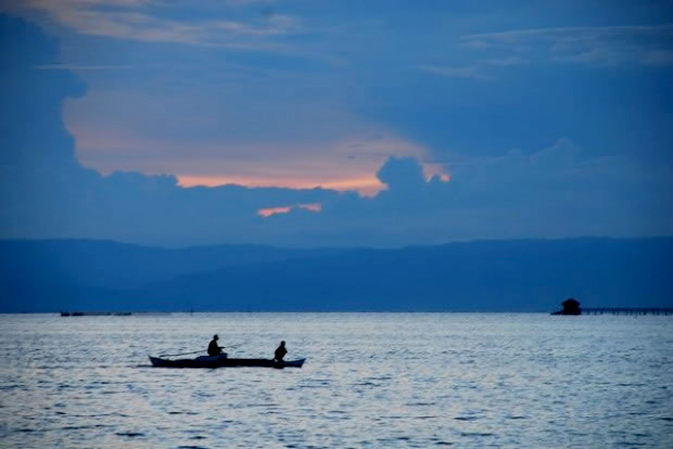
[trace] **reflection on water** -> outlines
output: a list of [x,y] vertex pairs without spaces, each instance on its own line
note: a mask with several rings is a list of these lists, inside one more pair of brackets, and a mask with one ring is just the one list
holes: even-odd
[[[0,436],[3,447],[349,447],[517,446],[522,447],[672,447],[673,441],[673,321],[670,317],[594,316],[557,318],[545,315],[459,314],[180,314],[157,316],[62,317],[54,315],[0,315]],[[157,369],[149,367],[148,354],[191,351],[206,346],[215,332],[232,357],[271,357],[280,339],[288,342],[288,359],[309,357],[303,368],[280,370],[258,368],[208,369]]]

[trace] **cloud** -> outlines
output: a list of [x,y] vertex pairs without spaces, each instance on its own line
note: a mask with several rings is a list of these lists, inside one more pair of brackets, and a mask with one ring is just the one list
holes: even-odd
[[383,184],[387,185],[388,190],[393,191],[403,191],[416,190],[422,187],[426,182],[422,167],[416,159],[412,157],[393,157],[388,159],[377,172],[377,177]]
[[44,14],[52,21],[75,30],[80,34],[158,43],[176,43],[180,44],[245,50],[291,52],[291,46],[278,42],[274,42],[272,38],[302,34],[303,30],[297,18],[278,14],[262,15],[242,21],[217,19],[171,19],[159,13],[157,8],[168,6],[153,1],[135,0],[28,0],[24,2],[4,7],[12,12],[27,14],[34,11]]
[[282,204],[306,204],[319,203],[338,193],[322,189],[243,188],[237,185],[212,189],[202,188],[185,189],[178,186],[176,177],[169,175],[150,176],[131,172],[116,172],[106,176],[81,166],[75,156],[73,140],[61,121],[61,104],[65,98],[80,95],[84,92],[82,83],[68,71],[36,70],[36,65],[52,64],[57,56],[57,49],[52,40],[46,38],[34,27],[18,19],[0,16],[0,32],[11,39],[3,39],[2,90],[4,100],[1,105],[3,148],[0,159],[0,177],[2,181],[0,234],[4,237],[108,237],[128,241],[186,242],[184,233],[201,229],[205,238],[203,242],[229,234],[231,239],[240,240],[263,219],[256,215],[258,210]]
[[526,63],[526,60],[519,56],[509,56],[509,57],[489,59],[484,61],[484,64],[500,67],[504,67],[518,65]]
[[[43,168],[52,166],[64,168],[77,165],[70,135],[64,131],[60,114],[63,96],[78,97],[85,93],[85,86],[78,78],[68,71],[53,72],[36,70],[35,66],[49,65],[57,62],[58,50],[56,41],[45,37],[36,32],[35,28],[22,20],[0,15],[3,24],[0,30],[0,52],[2,56],[0,67],[0,91],[2,95],[2,124],[0,131],[2,138],[2,149],[0,153],[0,159],[3,163]],[[22,147],[29,147],[30,151],[24,151]]]
[[[667,193],[672,187],[670,169],[653,172],[624,157],[583,158],[581,150],[570,141],[560,140],[551,147],[526,155],[519,151],[511,151],[497,157],[463,159],[461,164],[450,164],[451,182],[443,182],[436,177],[421,183],[410,161],[400,167],[399,161],[389,160],[386,180],[391,188],[382,192],[368,204],[349,205],[364,217],[361,232],[379,243],[392,236],[385,234],[395,229],[407,234],[407,243],[435,243],[457,239],[545,237],[562,237],[588,235],[624,236],[670,234],[673,224],[670,206],[664,206]],[[314,220],[336,221],[349,210],[337,210],[330,216],[332,205],[323,204],[323,213]],[[376,237],[376,229],[384,230]]]
[[[150,87],[144,92],[131,93],[115,90],[93,91],[83,98],[65,103],[64,118],[66,125],[75,138],[78,158],[86,166],[107,174],[116,170],[138,170],[148,174],[174,173],[183,186],[237,184],[252,186],[281,186],[299,188],[325,187],[339,190],[354,189],[370,195],[383,187],[374,174],[388,156],[413,156],[424,162],[431,159],[428,149],[352,112],[335,87],[328,82],[307,87],[303,77],[272,81],[239,82],[235,89],[220,85],[213,86],[188,95],[167,95],[165,90]],[[425,167],[434,173],[441,171],[436,167]]]
[[657,50],[653,51],[649,51],[644,53],[641,58],[641,62],[646,65],[660,66],[673,64],[673,51],[665,50]]
[[126,70],[134,68],[130,65],[87,65],[65,64],[45,64],[34,66],[38,70],[53,70],[76,71],[90,71],[113,70]]
[[[0,87],[5,100],[0,105],[0,127],[5,147],[0,154],[0,238],[96,238],[172,246],[223,243],[264,243],[285,246],[398,246],[484,238],[563,237],[586,235],[635,236],[673,234],[673,215],[669,199],[673,175],[666,167],[650,170],[625,157],[587,157],[572,141],[560,140],[550,147],[535,152],[509,151],[494,157],[450,159],[442,161],[451,174],[450,181],[437,175],[429,176],[418,157],[385,156],[378,170],[371,170],[387,188],[370,197],[323,188],[244,187],[239,185],[182,188],[176,175],[116,171],[106,175],[84,167],[75,156],[74,144],[61,119],[61,104],[66,98],[83,94],[83,85],[66,70],[39,70],[34,67],[56,63],[57,45],[34,27],[22,21],[0,16],[0,33],[15,40],[3,40]],[[368,142],[351,142],[343,147],[344,154],[358,156]],[[385,144],[375,154],[385,154]]]
[[280,238],[289,241],[301,240],[303,245],[318,245],[327,241],[334,245],[398,246],[408,244],[435,244],[453,240],[525,238],[556,238],[592,235],[620,237],[669,234],[673,229],[673,214],[665,199],[672,186],[670,170],[665,168],[653,173],[626,157],[584,158],[582,150],[568,140],[561,139],[550,147],[528,154],[513,150],[496,157],[466,158],[458,163],[449,163],[452,177],[450,183],[435,175],[429,179],[424,176],[420,164],[412,158],[391,158],[379,169],[379,178],[389,187],[370,199],[342,193],[322,203],[321,213],[309,214],[293,209],[269,217],[269,222],[274,224]]
[[277,3],[277,0],[224,0],[227,5],[236,6],[241,6],[262,5],[267,5]]
[[672,62],[668,54],[673,43],[673,24],[657,25],[607,26],[577,26],[523,29],[500,32],[483,33],[464,35],[460,39],[463,46],[483,52],[510,52],[509,58],[516,58],[524,55],[548,62],[589,64],[596,65],[649,64],[659,56],[659,64],[668,64]]
[[258,210],[258,215],[266,218],[276,214],[281,214],[288,213],[293,210],[304,210],[313,212],[317,213],[322,210],[322,203],[310,203],[308,204],[298,204],[294,205],[277,207],[267,208],[262,209]]
[[[262,121],[261,115],[238,110],[237,114],[219,113],[214,123],[199,122],[199,117],[209,116],[207,106],[190,115],[191,108],[184,103],[175,121],[169,120],[153,111],[168,111],[170,106],[145,109],[144,103],[123,101],[121,96],[118,101],[98,103],[92,111],[93,100],[73,116],[76,105],[66,107],[66,123],[75,137],[78,159],[86,166],[102,172],[139,170],[149,174],[174,173],[182,186],[207,185],[211,186],[235,183],[250,186],[281,186],[297,188],[312,188],[318,186],[339,190],[349,189],[371,194],[384,187],[374,174],[389,155],[414,156],[423,161],[429,157],[427,149],[374,125],[363,125],[357,118],[339,114],[335,109],[307,108],[297,101],[291,115],[270,106],[268,114],[277,116],[273,123]],[[213,135],[206,137],[195,135],[184,129],[190,127]],[[118,130],[107,125],[120,122],[126,126]],[[426,169],[436,174],[442,169],[428,165]],[[257,120],[256,124],[248,125],[246,119]],[[135,126],[133,121],[145,123],[143,127]],[[117,105],[125,106],[115,113]],[[195,123],[190,122],[190,116],[197,119]],[[243,133],[246,124],[251,129]]]
[[422,65],[418,68],[424,72],[444,77],[457,78],[464,78],[482,80],[490,80],[490,77],[482,73],[481,69],[475,65],[461,66],[448,66],[426,65]]

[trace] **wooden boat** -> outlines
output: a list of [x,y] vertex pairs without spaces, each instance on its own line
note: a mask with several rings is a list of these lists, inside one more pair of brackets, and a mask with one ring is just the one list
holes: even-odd
[[301,368],[306,358],[289,361],[278,362],[268,359],[251,359],[229,358],[225,356],[201,356],[194,359],[181,359],[173,360],[149,356],[151,362],[154,367],[191,368],[209,368],[232,367],[260,367],[279,368],[292,367]]

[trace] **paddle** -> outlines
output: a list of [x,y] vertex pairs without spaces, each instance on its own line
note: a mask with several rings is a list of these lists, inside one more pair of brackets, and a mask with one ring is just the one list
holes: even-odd
[[158,356],[160,357],[174,357],[178,356],[195,354],[205,352],[205,350],[201,349],[201,350],[189,352],[174,354],[162,354]]
[[[201,350],[189,352],[180,353],[176,354],[164,354],[158,356],[160,357],[175,357],[185,355],[189,355],[206,352],[206,350],[202,349]],[[233,346],[221,346],[220,348],[225,349],[223,348],[228,348],[232,349],[237,347],[240,345],[235,345]]]

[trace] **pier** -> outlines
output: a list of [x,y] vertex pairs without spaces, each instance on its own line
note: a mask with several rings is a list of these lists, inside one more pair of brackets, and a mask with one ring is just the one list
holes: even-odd
[[591,315],[601,315],[605,314],[620,315],[673,315],[673,308],[634,307],[590,307],[588,308],[580,307],[580,302],[573,298],[569,298],[562,303],[563,309],[552,313],[552,315],[561,315],[576,316],[584,314]]
[[594,315],[610,314],[617,315],[673,315],[673,308],[644,308],[632,307],[626,308],[604,307],[600,307],[596,308],[581,308],[581,314]]

